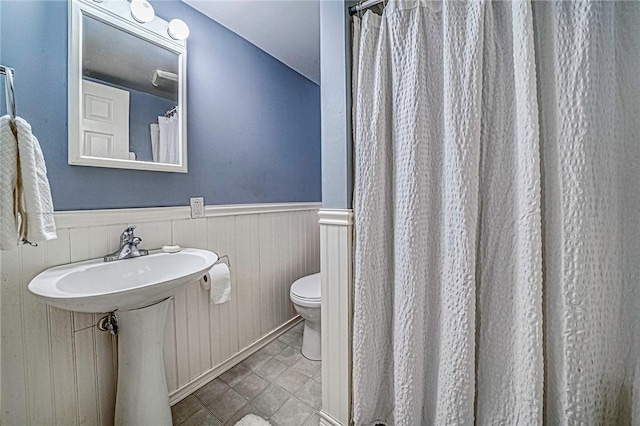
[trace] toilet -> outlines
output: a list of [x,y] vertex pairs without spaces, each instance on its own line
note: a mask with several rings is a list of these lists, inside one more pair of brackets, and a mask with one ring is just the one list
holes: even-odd
[[305,320],[303,335],[302,354],[307,358],[311,360],[321,360],[321,282],[320,273],[305,276],[297,280],[291,285],[290,294],[291,301],[299,315]]

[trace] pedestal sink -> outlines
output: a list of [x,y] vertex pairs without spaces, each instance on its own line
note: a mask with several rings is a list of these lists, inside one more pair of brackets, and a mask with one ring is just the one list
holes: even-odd
[[30,282],[28,288],[33,294],[52,306],[72,311],[94,313],[115,312],[118,323],[118,375],[115,420],[115,425],[145,424],[172,425],[162,354],[164,330],[169,299],[182,286],[202,277],[219,258],[216,254],[207,250],[183,249],[177,253],[152,253],[146,256],[105,263],[100,259],[53,267],[41,273]]

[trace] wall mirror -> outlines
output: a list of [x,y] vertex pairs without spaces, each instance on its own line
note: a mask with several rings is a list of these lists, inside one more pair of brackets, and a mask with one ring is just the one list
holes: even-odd
[[186,106],[186,41],[173,39],[169,22],[154,16],[151,8],[150,22],[140,23],[132,16],[133,6],[140,6],[141,1],[111,0],[96,3],[92,0],[70,0],[68,101],[69,109],[69,164],[74,165],[187,173]]

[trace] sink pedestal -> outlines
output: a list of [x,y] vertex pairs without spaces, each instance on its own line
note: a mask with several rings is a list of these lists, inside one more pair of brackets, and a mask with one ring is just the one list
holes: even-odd
[[114,425],[126,425],[145,424],[159,426],[165,425],[172,426],[172,420],[164,368],[163,351],[163,343],[169,298],[152,305],[134,310],[116,312],[118,327],[118,372],[115,417]]
[[52,306],[71,311],[93,313],[116,312],[118,324],[118,371],[115,420],[115,425],[171,425],[172,421],[164,370],[163,341],[169,298],[187,284],[196,281],[209,271],[219,258],[216,254],[207,250],[185,248],[176,253],[153,252],[146,256],[105,263],[102,258],[52,267],[42,272],[32,279],[28,287],[30,292]]

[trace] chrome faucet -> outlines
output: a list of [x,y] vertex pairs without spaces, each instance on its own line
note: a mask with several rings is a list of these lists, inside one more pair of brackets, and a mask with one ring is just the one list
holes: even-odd
[[134,235],[134,230],[137,226],[130,226],[124,230],[120,237],[120,247],[116,252],[104,256],[104,261],[107,262],[131,258],[143,256],[148,254],[148,250],[138,249],[137,245],[143,240],[141,238]]

